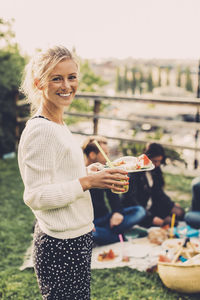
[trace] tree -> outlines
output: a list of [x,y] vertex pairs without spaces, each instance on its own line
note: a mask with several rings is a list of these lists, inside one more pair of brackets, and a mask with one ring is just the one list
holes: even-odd
[[153,92],[152,91],[154,87],[152,76],[152,71],[150,70],[146,81],[147,85],[147,89],[149,92]]
[[14,34],[11,29],[11,22],[4,22],[3,19],[0,19],[0,41],[2,46],[0,49],[0,108],[1,106],[0,115],[0,158],[4,154],[10,152],[15,151],[16,139],[16,97],[18,94],[18,89],[21,79],[22,71],[24,67],[25,63],[25,59],[21,55],[17,44],[14,44],[13,41]]
[[139,71],[139,77],[138,84],[140,92],[140,94],[142,94],[144,86],[145,79],[143,73],[141,69]]
[[132,70],[132,79],[130,83],[131,88],[133,95],[135,93],[137,86],[138,82],[137,84],[136,72],[136,69],[134,68],[132,68],[131,72]]
[[[79,84],[79,91],[84,92],[99,92],[103,86],[107,84],[107,81],[103,80],[100,76],[96,75],[91,68],[87,59],[86,61],[80,63],[80,70],[81,76]],[[84,99],[78,98],[79,99],[76,98],[72,103],[69,108],[69,110],[73,110],[77,111],[88,112],[93,110],[93,106]],[[70,122],[73,121],[71,117]]]
[[79,90],[83,92],[99,92],[102,87],[107,84],[107,82],[93,72],[89,64],[89,62],[87,59],[85,62],[81,63],[80,70],[81,76],[79,86]]
[[119,66],[116,70],[116,91],[119,92],[123,91],[123,87],[122,80],[120,73],[120,69]]
[[123,84],[125,93],[128,91],[129,87],[128,73],[128,69],[126,65],[125,67],[124,72],[124,83]]
[[190,69],[188,66],[185,71],[186,77],[186,82],[185,87],[187,91],[189,91],[193,92],[193,88],[192,84],[191,75]]
[[177,68],[177,74],[176,83],[178,87],[181,87],[181,83],[182,79],[181,81],[182,77],[182,73],[181,68],[179,65]]
[[13,44],[13,39],[15,36],[14,31],[13,33],[12,27],[14,20],[14,19],[9,20],[11,21],[6,21],[1,18],[0,19],[0,47],[3,48],[9,45]]
[[167,67],[166,70],[166,85],[169,86],[170,84],[170,67]]
[[158,81],[157,86],[160,87],[161,87],[162,83],[161,78],[161,69],[159,66],[158,71]]

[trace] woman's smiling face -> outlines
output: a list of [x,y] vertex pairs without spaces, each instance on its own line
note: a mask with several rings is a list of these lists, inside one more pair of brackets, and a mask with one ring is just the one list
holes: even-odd
[[45,103],[50,105],[54,105],[58,108],[62,108],[70,105],[74,97],[78,87],[78,68],[76,64],[73,60],[69,59],[64,59],[58,63],[52,71],[49,76],[49,79],[47,85],[43,90],[43,94],[45,101]]

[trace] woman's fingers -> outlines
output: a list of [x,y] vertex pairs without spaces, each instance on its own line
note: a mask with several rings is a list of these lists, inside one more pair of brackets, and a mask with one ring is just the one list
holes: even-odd
[[[124,170],[122,174],[122,172],[118,173],[120,172],[113,172],[113,169],[112,171],[108,170],[110,171],[106,171],[109,175],[104,178],[107,178],[113,180],[123,180],[128,181],[129,179],[130,178],[126,175],[129,174],[125,171],[124,173]],[[121,169],[120,171],[122,171]]]
[[126,170],[122,169],[118,168],[120,169],[116,168],[111,168],[104,170],[108,172],[111,174],[117,173],[122,174],[126,174],[127,176],[128,172]]
[[124,190],[124,186],[129,184],[129,177],[126,175],[128,174],[126,171],[118,169],[112,170],[114,169],[105,169],[98,172],[91,174],[90,188],[101,188],[112,189],[119,192],[123,192]]
[[104,164],[103,166],[102,164],[97,162],[98,163],[94,163],[88,166],[87,169],[87,173],[90,174],[95,173],[103,169],[104,168]]
[[129,185],[129,181],[127,179],[126,182],[123,178],[123,180],[110,180],[109,179],[108,184],[112,186],[113,185],[119,185],[120,186]]

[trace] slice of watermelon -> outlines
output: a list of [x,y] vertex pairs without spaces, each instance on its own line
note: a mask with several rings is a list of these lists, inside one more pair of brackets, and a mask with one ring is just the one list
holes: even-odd
[[152,164],[151,160],[146,156],[148,155],[143,154],[138,157],[138,162],[140,163],[142,167],[146,167],[151,165]]

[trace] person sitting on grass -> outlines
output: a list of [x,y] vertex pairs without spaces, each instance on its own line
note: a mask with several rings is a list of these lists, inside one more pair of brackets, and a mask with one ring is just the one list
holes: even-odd
[[[94,211],[94,222],[95,228],[93,232],[93,236],[95,244],[100,245],[104,245],[114,243],[119,241],[119,234],[124,234],[124,232],[130,229],[135,225],[139,223],[145,216],[145,209],[141,206],[134,206],[123,209],[119,195],[115,193],[108,189],[101,189],[93,188],[89,190],[91,195]],[[85,155],[86,163],[86,167],[92,163],[96,163],[98,162],[104,166],[106,162],[104,157],[99,150],[93,141],[96,139],[106,154],[108,154],[108,150],[107,139],[103,137],[97,136],[91,136],[86,139],[82,148]],[[111,211],[110,212],[108,206],[110,206]]]
[[184,219],[187,224],[194,228],[199,229],[200,229],[200,177],[196,177],[198,178],[193,179],[192,184],[192,205],[190,211],[185,214],[185,218]]
[[171,223],[171,217],[174,212],[176,216],[176,220],[183,220],[184,216],[184,211],[178,203],[174,203],[170,198],[164,191],[164,180],[162,171],[160,165],[165,162],[165,153],[163,147],[159,144],[155,143],[151,143],[146,146],[145,153],[155,166],[154,170],[129,174],[130,179],[129,182],[129,191],[125,194],[123,194],[122,199],[124,207],[129,207],[133,205],[142,205],[146,209],[147,213],[146,218],[139,224],[144,227],[159,226],[163,226]]

